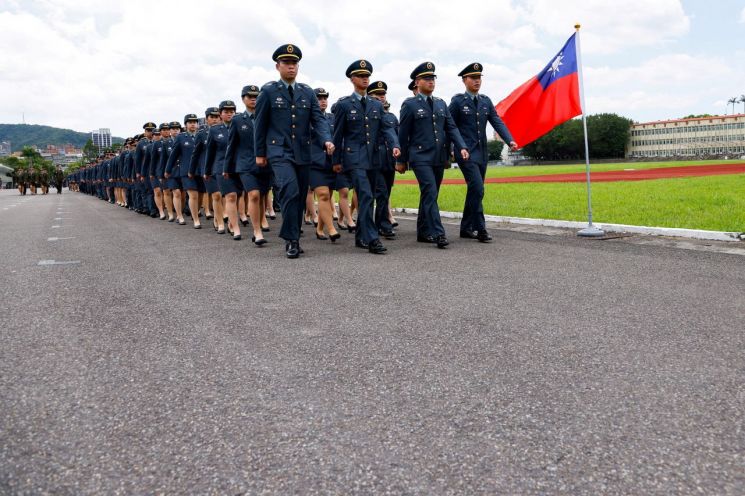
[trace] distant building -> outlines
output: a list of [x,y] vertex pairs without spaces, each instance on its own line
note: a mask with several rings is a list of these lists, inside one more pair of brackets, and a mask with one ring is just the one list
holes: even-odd
[[11,154],[11,142],[9,141],[3,141],[1,142],[0,143],[0,156],[7,156]]
[[91,138],[94,146],[96,146],[100,152],[104,149],[112,146],[112,138],[111,134],[110,129],[106,128],[101,128],[96,131],[95,130],[91,132]]
[[731,115],[637,123],[632,125],[627,150],[627,158],[680,157],[716,157],[745,154],[745,114]]

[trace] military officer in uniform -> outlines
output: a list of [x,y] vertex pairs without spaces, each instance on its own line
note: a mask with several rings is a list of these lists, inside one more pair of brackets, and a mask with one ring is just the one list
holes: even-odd
[[159,127],[153,131],[153,141],[149,149],[150,155],[148,163],[148,175],[150,179],[154,197],[154,201],[159,214],[160,220],[166,220],[167,218],[165,211],[163,197],[163,186],[161,182],[161,178],[158,176],[160,160],[163,153],[164,137],[167,138],[169,131],[168,123],[161,123]]
[[[334,204],[332,194],[337,175],[334,171],[331,157],[325,153],[324,144],[314,129],[313,139],[312,162],[310,168],[309,180],[311,192],[311,207],[313,207],[313,193],[318,199],[318,219],[316,223],[316,238],[320,240],[330,240],[334,242],[341,237],[333,224],[333,218]],[[319,103],[320,108],[329,124],[332,135],[334,127],[333,115],[327,112],[329,93],[323,88],[316,88],[314,91]],[[324,235],[327,229],[329,236]]]
[[[389,217],[390,196],[395,178],[395,158],[392,150],[386,143],[381,135],[378,140],[380,160],[380,170],[375,188],[375,224],[380,235],[387,239],[395,238],[394,228]],[[383,81],[377,81],[370,84],[367,91],[369,95],[381,102],[384,110],[383,121],[389,121],[397,136],[399,128],[399,122],[395,115],[388,111],[389,106],[386,99],[387,93],[387,84]]]
[[140,209],[140,213],[156,217],[157,213],[154,201],[152,186],[150,182],[149,172],[150,150],[151,142],[157,125],[151,121],[143,125],[144,133],[143,138],[139,141],[135,151],[135,166],[137,171],[136,176],[139,183]]
[[438,248],[445,248],[449,243],[441,222],[437,199],[444,172],[444,168],[449,159],[450,152],[448,144],[453,143],[457,154],[464,160],[468,160],[469,153],[444,101],[432,95],[435,87],[435,65],[431,62],[423,62],[412,71],[410,78],[415,81],[418,92],[417,96],[406,99],[402,105],[399,138],[402,154],[395,168],[400,172],[404,172],[406,162],[413,170],[419,183],[420,195],[420,207],[417,222],[417,240],[421,242],[435,242]]
[[187,114],[184,118],[185,132],[178,135],[175,140],[166,165],[165,176],[172,182],[174,198],[174,205],[178,223],[184,226],[184,192],[188,192],[189,209],[192,217],[194,228],[198,229],[202,226],[199,219],[199,194],[197,185],[194,179],[188,176],[195,143],[195,136],[198,125],[198,119],[196,114]]
[[58,194],[62,194],[62,186],[64,177],[64,173],[61,167],[61,165],[57,165],[55,171],[54,179],[55,181],[55,185]]
[[[213,215],[210,208],[212,201],[211,196],[217,189],[216,179],[212,178],[208,181],[204,179],[206,154],[206,147],[208,139],[210,127],[220,123],[220,115],[218,107],[210,107],[205,110],[206,127],[198,131],[195,137],[195,142],[189,169],[188,177],[194,179],[198,188],[200,195],[200,204],[204,205],[206,219],[213,219]],[[218,226],[215,219],[212,226],[217,230]],[[222,211],[219,216],[222,218]]]
[[263,246],[266,242],[263,226],[266,222],[264,205],[266,200],[266,196],[271,187],[271,171],[266,167],[257,167],[256,162],[256,156],[254,144],[254,127],[256,100],[259,94],[259,88],[254,85],[246,85],[241,92],[246,111],[234,116],[230,123],[227,148],[223,172],[223,180],[239,180],[243,189],[248,195],[248,209],[253,231],[252,241],[257,246]]
[[[221,102],[218,108],[221,122],[210,127],[206,146],[205,173],[204,177],[206,181],[214,176],[219,189],[212,193],[213,207],[218,224],[217,232],[222,235],[225,231],[225,215],[227,215],[229,223],[228,229],[232,232],[234,240],[241,240],[241,235],[237,220],[237,195],[242,192],[242,186],[239,179],[235,177],[224,178],[223,172],[228,140],[228,127],[235,113],[236,107],[232,101],[226,100]],[[223,196],[226,200],[226,211],[223,215]]]
[[488,159],[486,127],[488,122],[511,149],[516,150],[517,146],[505,124],[498,115],[492,102],[488,96],[479,94],[483,66],[477,61],[465,67],[459,74],[465,86],[465,92],[454,95],[449,106],[449,110],[468,148],[470,156],[467,161],[456,154],[456,158],[467,185],[467,190],[460,230],[460,238],[476,239],[485,244],[493,239],[486,229],[483,208],[484,184]]
[[386,251],[379,238],[379,234],[374,221],[374,205],[378,171],[380,167],[379,138],[383,138],[392,151],[393,156],[397,157],[401,154],[398,139],[391,121],[383,119],[384,113],[382,103],[367,96],[370,75],[373,69],[371,63],[365,60],[357,60],[347,68],[346,75],[354,86],[353,95],[341,98],[336,104],[334,116],[334,141],[335,151],[333,161],[336,172],[347,170],[351,172],[353,184],[359,205],[355,241],[356,247],[367,248],[370,253],[381,254]]
[[286,242],[286,257],[297,258],[302,252],[299,242],[306,193],[308,188],[309,168],[311,161],[311,126],[320,137],[328,154],[332,154],[334,150],[328,124],[322,113],[312,88],[295,80],[302,54],[299,48],[291,44],[285,44],[276,49],[272,57],[281,80],[264,85],[258,97],[256,107],[255,132],[256,164],[260,167],[270,166],[273,170],[281,204],[282,224],[280,235]]

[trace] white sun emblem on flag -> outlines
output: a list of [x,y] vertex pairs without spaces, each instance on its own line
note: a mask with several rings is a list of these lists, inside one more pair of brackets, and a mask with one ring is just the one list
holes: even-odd
[[563,65],[562,59],[564,58],[562,53],[560,53],[553,61],[550,66],[549,70],[551,73],[552,77],[555,77],[556,75],[560,70],[560,66]]

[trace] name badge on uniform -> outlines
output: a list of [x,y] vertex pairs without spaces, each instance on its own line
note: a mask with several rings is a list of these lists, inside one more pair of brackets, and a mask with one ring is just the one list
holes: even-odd
[[247,125],[243,124],[241,127],[242,130],[246,130],[248,127]]
[[357,111],[353,109],[350,111],[350,113],[355,114],[357,113]]
[[223,134],[221,133],[216,137],[221,138],[223,138]]

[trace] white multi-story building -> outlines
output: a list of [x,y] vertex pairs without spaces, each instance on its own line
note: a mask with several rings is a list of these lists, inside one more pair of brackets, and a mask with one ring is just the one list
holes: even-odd
[[104,149],[112,146],[112,138],[111,134],[110,129],[105,128],[101,128],[91,132],[91,138],[94,146],[96,146],[100,152]]
[[672,157],[702,157],[740,155],[745,154],[745,114],[730,115],[636,123],[632,125],[627,150],[627,158]]

